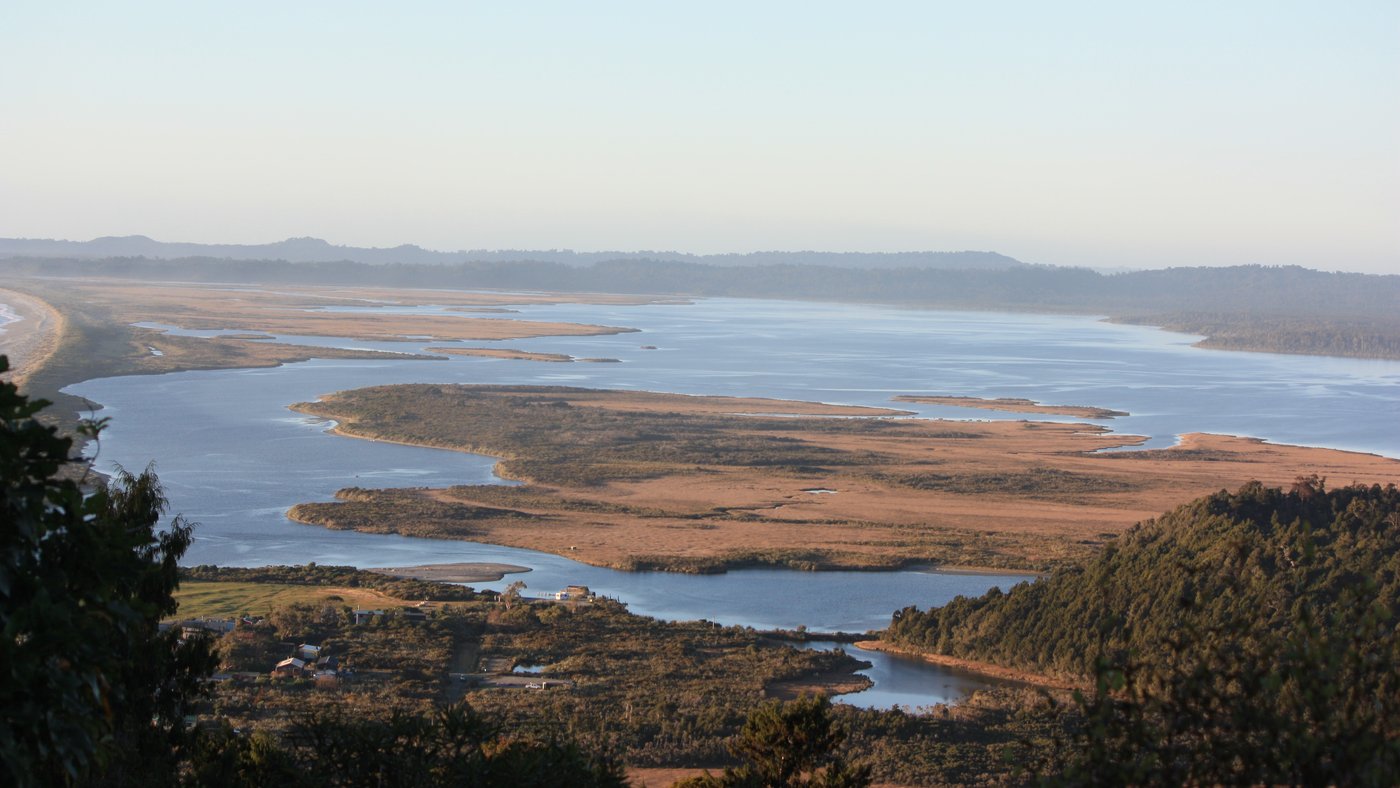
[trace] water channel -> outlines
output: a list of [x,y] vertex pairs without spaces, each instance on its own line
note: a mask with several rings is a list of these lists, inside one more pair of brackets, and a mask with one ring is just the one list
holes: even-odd
[[[703,619],[755,627],[857,632],[884,627],[892,611],[910,604],[927,606],[1023,581],[1019,576],[951,574],[930,571],[806,573],[782,570],[747,570],[707,576],[609,571],[545,553],[474,543],[333,531],[290,523],[283,514],[293,503],[329,500],[340,487],[442,486],[495,481],[492,458],[332,436],[326,422],[287,411],[287,405],[351,387],[408,382],[543,384],[785,398],[889,407],[893,394],[919,392],[985,397],[1023,397],[1055,404],[1091,405],[1128,411],[1133,415],[1103,423],[1122,433],[1148,436],[1147,446],[1170,446],[1182,432],[1218,432],[1400,456],[1400,362],[1206,351],[1189,347],[1195,337],[1103,322],[1088,317],[908,310],[883,307],[714,299],[683,305],[606,306],[578,304],[523,306],[515,317],[637,327],[642,333],[515,340],[495,346],[622,360],[616,364],[559,364],[467,357],[438,361],[317,360],[270,369],[218,370],[91,380],[66,389],[102,405],[111,424],[97,449],[98,466],[139,469],[153,460],[176,511],[201,524],[186,561],[235,566],[316,562],[371,567],[454,562],[498,562],[530,567],[531,572],[476,586],[498,588],[517,578],[541,593],[578,583],[627,602],[635,612],[671,619]],[[977,681],[909,660],[865,653],[878,684],[858,702],[917,706],[957,698]],[[286,337],[269,341],[403,351],[452,343],[367,342],[338,337]],[[925,418],[1021,419],[1021,414],[900,403]],[[454,314],[441,307],[390,308],[400,311]]]

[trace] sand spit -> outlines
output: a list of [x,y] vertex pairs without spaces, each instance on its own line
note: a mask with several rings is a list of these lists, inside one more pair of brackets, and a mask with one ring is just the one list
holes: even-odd
[[395,577],[435,582],[468,583],[495,582],[502,579],[505,575],[533,571],[528,567],[501,563],[483,562],[460,562],[458,563],[432,564],[405,567],[373,568],[366,570]]
[[1009,412],[1067,416],[1079,418],[1106,419],[1129,416],[1127,412],[1091,406],[1059,405],[1045,405],[1032,400],[1020,398],[984,398],[961,396],[923,395],[896,395],[892,401],[914,403],[943,405]]
[[55,350],[65,319],[49,304],[33,296],[10,289],[0,288],[0,303],[8,307],[8,312],[17,319],[0,324],[0,353],[8,357],[11,370],[5,375],[20,387],[48,358]]

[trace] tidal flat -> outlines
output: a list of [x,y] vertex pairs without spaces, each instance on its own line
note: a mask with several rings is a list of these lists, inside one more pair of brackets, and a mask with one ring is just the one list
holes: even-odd
[[333,503],[300,503],[287,513],[296,522],[368,532],[480,541],[539,550],[610,568],[710,572],[755,565],[810,569],[881,569],[917,565],[1039,570],[1082,558],[1136,522],[1213,491],[1257,480],[1284,486],[1304,472],[1379,484],[1400,476],[1400,461],[1363,454],[1275,445],[1229,436],[1194,435],[1180,446],[1143,455],[1104,451],[1142,442],[1094,425],[1015,421],[961,422],[897,418],[898,412],[804,402],[764,401],[559,387],[418,385],[360,388],[292,406],[297,411],[336,421],[337,434],[497,456],[496,473],[522,485],[462,485],[441,489],[342,489]]

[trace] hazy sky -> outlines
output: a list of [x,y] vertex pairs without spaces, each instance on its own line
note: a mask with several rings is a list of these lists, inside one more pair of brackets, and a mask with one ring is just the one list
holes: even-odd
[[386,246],[409,242],[433,248],[673,249],[682,251],[992,249],[1032,262],[1112,266],[1261,263],[1400,273],[1400,2],[1388,0],[1153,2],[490,2],[5,2],[0,7],[0,236],[72,238],[141,233],[165,240],[256,243],[309,234],[342,244]]

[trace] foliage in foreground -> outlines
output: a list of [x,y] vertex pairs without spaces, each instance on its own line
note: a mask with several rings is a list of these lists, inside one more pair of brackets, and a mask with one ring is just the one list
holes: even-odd
[[384,719],[357,719],[336,715],[313,715],[298,721],[282,738],[261,732],[247,737],[226,729],[201,735],[193,749],[188,783],[211,788],[263,788],[270,785],[295,785],[307,788],[364,786],[368,788],[475,786],[501,788],[568,785],[583,788],[608,788],[626,785],[622,769],[615,761],[586,753],[572,742],[514,737],[463,703],[425,715],[395,713]]
[[227,730],[210,734],[186,728],[185,720],[216,662],[211,642],[204,638],[183,639],[179,629],[160,632],[158,622],[177,611],[178,561],[190,543],[192,527],[177,518],[159,531],[156,526],[167,504],[152,470],[135,475],[120,471],[112,481],[87,480],[93,489],[86,493],[72,477],[85,466],[71,455],[72,442],[34,419],[46,403],[28,400],[12,384],[0,382],[0,667],[0,784],[20,786],[85,785],[97,786],[264,785],[290,777],[301,785],[550,785],[611,786],[623,783],[617,766],[566,741],[513,738],[466,708],[448,709],[431,718],[399,714],[380,719],[311,718],[296,726],[286,742],[261,734],[246,738]]
[[1321,616],[1308,607],[1298,608],[1288,628],[1263,631],[1246,615],[1221,624],[1189,626],[1171,642],[1166,659],[1119,661],[1100,659],[1094,695],[1075,699],[1085,719],[1074,742],[1050,763],[1051,784],[1140,785],[1228,784],[1389,786],[1400,781],[1400,645],[1391,608],[1378,601],[1376,585],[1368,581]]
[[[27,400],[11,383],[0,383],[0,750],[5,783],[22,786],[90,782],[105,784],[159,784],[151,774],[169,773],[186,736],[183,719],[198,692],[198,679],[212,670],[215,662],[207,640],[180,641],[178,632],[158,633],[158,620],[175,611],[176,562],[190,543],[191,527],[178,518],[161,532],[155,527],[166,505],[158,480],[149,469],[137,476],[121,471],[110,483],[98,482],[90,495],[61,473],[78,462],[71,457],[72,442],[34,419],[46,402]],[[87,432],[94,436],[101,425],[90,425]],[[9,365],[0,355],[0,372]]]
[[824,696],[808,696],[789,702],[772,701],[755,707],[731,745],[733,754],[746,760],[743,766],[727,769],[719,776],[708,774],[678,783],[679,788],[724,788],[730,786],[741,788],[860,788],[871,783],[871,768],[867,765],[851,765],[836,753],[848,734],[832,717],[830,701]]

